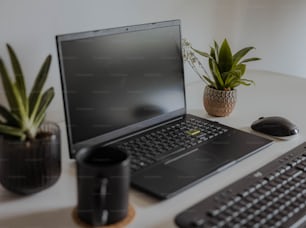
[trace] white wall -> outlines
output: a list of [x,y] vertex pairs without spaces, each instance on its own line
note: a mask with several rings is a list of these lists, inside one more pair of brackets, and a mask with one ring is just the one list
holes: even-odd
[[[0,0],[0,56],[7,60],[7,52],[5,48],[5,42],[12,44],[20,59],[29,85],[31,85],[43,60],[48,53],[52,54],[53,60],[47,85],[56,87],[56,96],[49,110],[49,119],[58,121],[63,120],[62,104],[59,73],[55,40],[55,35],[60,34],[144,23],[174,19],[182,19],[183,36],[189,39],[198,49],[207,50],[214,39],[220,41],[226,36],[233,46],[233,51],[248,45],[256,46],[257,50],[253,54],[264,59],[259,62],[250,64],[250,68],[262,69],[286,73],[306,77],[305,59],[306,51],[306,1],[302,0],[175,0],[59,0]],[[197,76],[186,65],[186,73],[187,81],[198,80]],[[3,101],[3,92],[1,88],[0,101]]]
[[239,0],[240,4],[240,14],[239,19],[235,22],[237,32],[236,37],[236,43],[243,46],[246,45],[256,45],[256,54],[262,58],[262,61],[254,64],[255,68],[288,74],[306,78],[306,0]]

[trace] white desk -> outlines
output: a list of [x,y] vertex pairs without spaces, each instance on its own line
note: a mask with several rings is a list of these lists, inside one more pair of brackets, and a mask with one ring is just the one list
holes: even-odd
[[[163,201],[158,201],[144,194],[134,190],[130,190],[130,201],[136,210],[136,216],[133,221],[128,227],[146,228],[175,227],[173,220],[176,214],[232,182],[249,173],[301,143],[305,140],[306,132],[306,80],[268,72],[254,71],[249,71],[246,76],[256,82],[256,86],[246,87],[242,86],[238,87],[238,102],[233,113],[229,117],[221,118],[214,118],[207,115],[202,106],[202,96],[204,85],[201,81],[192,83],[187,86],[187,99],[188,109],[190,113],[221,122],[230,126],[247,131],[251,131],[249,127],[252,121],[261,116],[279,115],[287,118],[300,127],[300,136],[290,141],[277,141],[269,147],[250,157],[236,165],[204,181],[171,199]],[[7,228],[23,227],[21,228],[59,227],[68,228],[79,227],[71,217],[72,210],[76,205],[76,182],[74,161],[68,159],[67,142],[64,129],[62,135],[62,158],[63,162],[61,177],[55,185],[44,191],[30,196],[20,197],[12,194],[0,187],[0,228]],[[65,123],[60,123],[63,130]]]

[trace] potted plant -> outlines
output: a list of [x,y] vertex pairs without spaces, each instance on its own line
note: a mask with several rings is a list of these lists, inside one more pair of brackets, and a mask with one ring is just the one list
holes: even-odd
[[43,92],[43,87],[46,80],[51,62],[51,55],[47,56],[36,78],[32,88],[29,94],[27,94],[26,85],[20,64],[16,55],[12,47],[7,43],[8,51],[14,75],[14,78],[11,77],[2,59],[0,57],[0,75],[8,106],[0,105],[0,183],[7,189],[16,193],[23,194],[31,194],[43,190],[56,182],[60,175],[61,169],[60,146],[60,131],[58,126],[54,123],[44,121],[46,115],[46,111],[54,96],[54,88],[52,87]]
[[[210,48],[210,53],[200,51],[192,47],[191,43],[186,40],[183,40],[183,59],[188,62],[197,75],[207,84],[204,90],[203,103],[207,113],[213,116],[226,116],[231,113],[236,103],[237,97],[237,92],[236,87],[240,85],[248,86],[254,83],[254,81],[244,78],[243,76],[246,70],[246,63],[248,62],[260,60],[261,59],[256,57],[243,59],[245,55],[255,47],[247,47],[240,50],[233,54],[227,40],[225,38],[220,47],[218,43],[214,40],[214,46]],[[197,56],[198,55],[202,56],[208,59],[208,64],[210,71],[210,75],[207,71]]]

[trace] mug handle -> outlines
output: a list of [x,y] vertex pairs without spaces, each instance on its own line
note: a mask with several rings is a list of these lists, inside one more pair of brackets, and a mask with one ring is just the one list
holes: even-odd
[[96,186],[94,194],[94,204],[93,202],[94,208],[94,214],[93,212],[94,219],[93,217],[94,224],[100,225],[104,225],[107,223],[108,219],[109,212],[108,211],[105,207],[106,201],[107,189],[108,183],[108,179],[106,178],[96,178],[98,179],[94,182],[97,183]]

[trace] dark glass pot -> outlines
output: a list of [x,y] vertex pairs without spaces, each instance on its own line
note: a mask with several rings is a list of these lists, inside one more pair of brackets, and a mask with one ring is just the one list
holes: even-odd
[[35,140],[22,142],[2,135],[0,137],[0,182],[6,189],[15,193],[25,195],[35,193],[45,189],[54,184],[59,178],[61,171],[61,153],[60,130],[57,124],[48,122],[43,124],[40,128],[39,132]]

